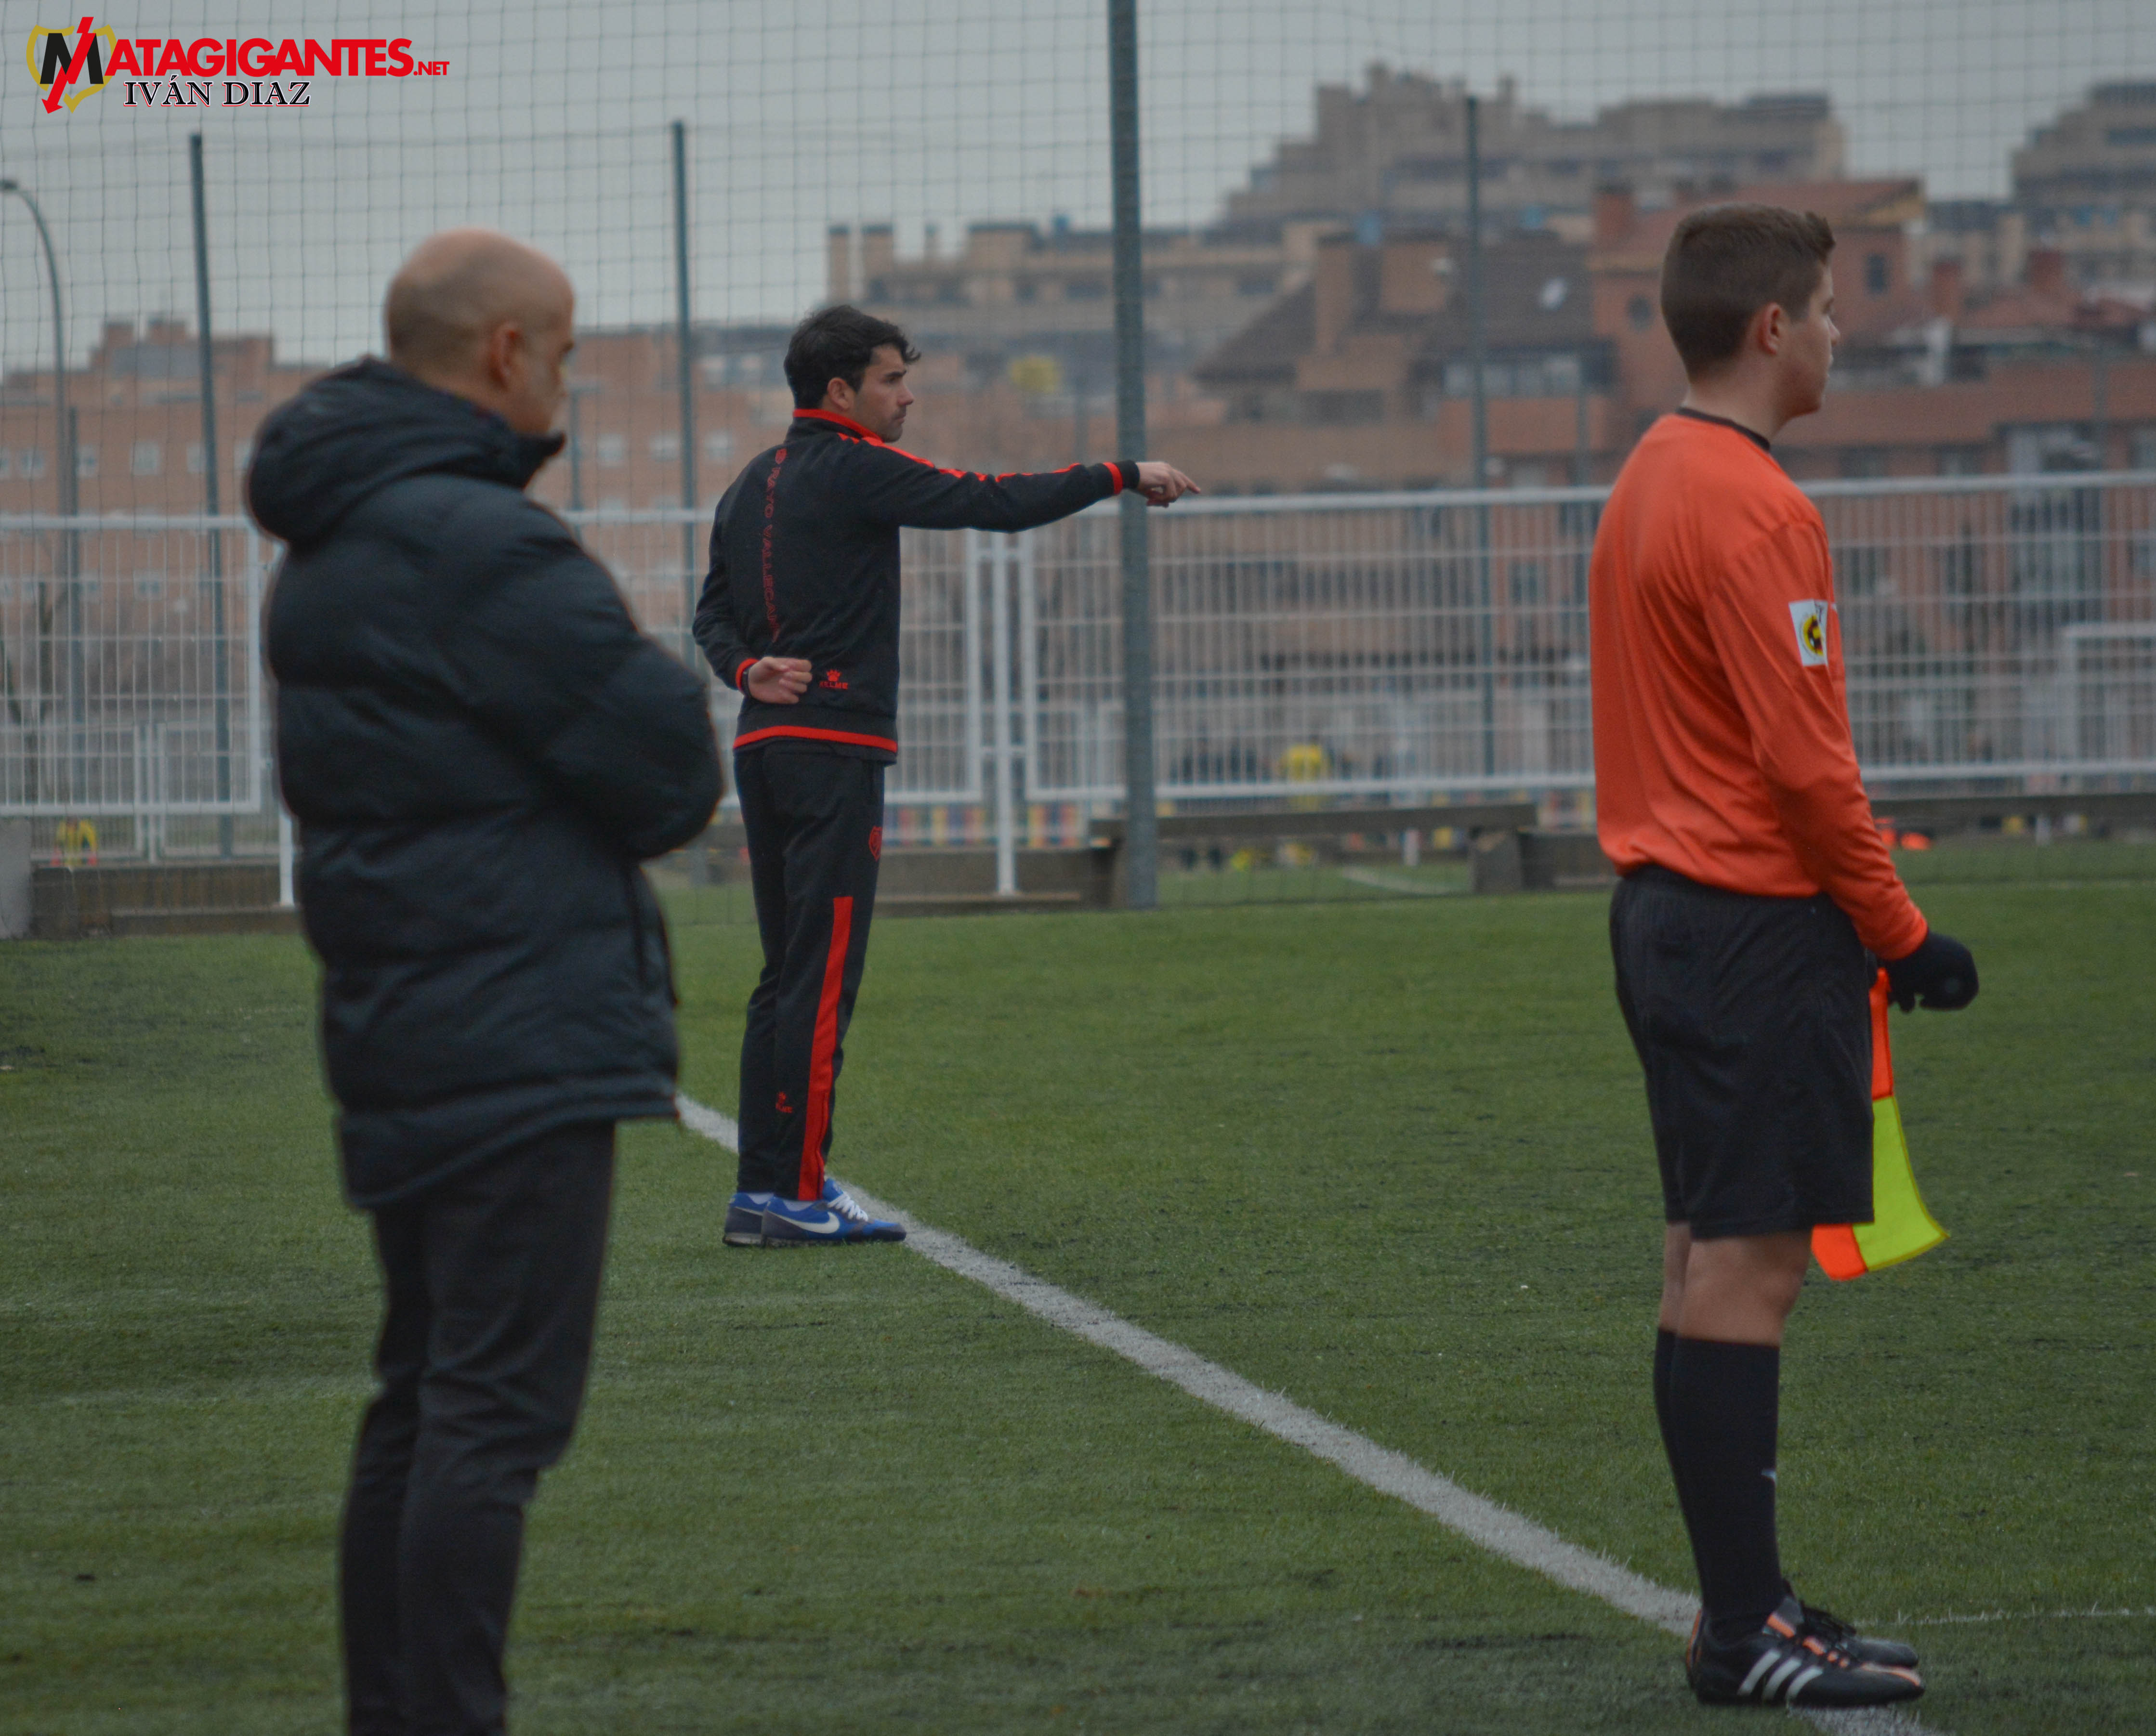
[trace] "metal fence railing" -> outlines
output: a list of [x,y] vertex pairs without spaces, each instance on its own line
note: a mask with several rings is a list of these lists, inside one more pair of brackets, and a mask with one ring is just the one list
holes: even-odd
[[[1559,489],[1188,501],[1156,519],[1152,535],[1158,774],[1162,795],[1178,798],[1312,796],[1418,800],[1452,791],[1582,789],[1591,784],[1587,570],[1605,489]],[[1833,549],[1856,745],[1874,786],[2156,776],[2156,474],[1856,480],[1812,485]],[[1112,517],[1096,513],[1034,534],[1017,571],[1025,632],[1023,730],[1028,795],[1041,799],[1116,800],[1121,794],[1119,599]]]
[[270,545],[241,518],[37,515],[0,518],[0,815],[73,817],[250,814],[262,807],[266,735],[258,622]]
[[[1591,785],[1586,573],[1604,490],[1563,489],[1191,500],[1154,518],[1152,535],[1158,781],[1163,797],[1413,801],[1495,790],[1578,791]],[[1918,788],[1974,780],[2035,786],[2156,776],[2156,474],[1859,480],[1811,486],[1830,530],[1858,753],[1875,787]],[[259,813],[268,732],[258,621],[275,548],[239,519],[13,517],[0,525],[0,813],[44,817]],[[891,787],[896,803],[1119,802],[1122,760],[1117,521],[1098,510],[1024,536],[907,531],[902,615],[902,755]],[[684,510],[572,514],[645,627],[683,650],[697,574],[683,571]],[[721,739],[731,736],[732,695],[714,691]]]

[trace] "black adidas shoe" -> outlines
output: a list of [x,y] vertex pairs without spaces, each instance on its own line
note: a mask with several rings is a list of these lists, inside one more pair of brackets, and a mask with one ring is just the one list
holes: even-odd
[[[1847,1652],[1862,1663],[1914,1670],[1918,1662],[1915,1650],[1902,1642],[1863,1636],[1853,1626],[1829,1612],[1805,1603],[1800,1605],[1806,1629],[1833,1647]],[[1784,1590],[1789,1595],[1796,1595],[1785,1579]]]
[[1686,1677],[1699,1701],[1710,1704],[1763,1703],[1825,1708],[1859,1708],[1913,1699],[1923,1692],[1922,1680],[1913,1667],[1865,1662],[1810,1627],[1802,1602],[1792,1593],[1756,1633],[1730,1646],[1712,1644],[1702,1617],[1696,1625],[1686,1655]]

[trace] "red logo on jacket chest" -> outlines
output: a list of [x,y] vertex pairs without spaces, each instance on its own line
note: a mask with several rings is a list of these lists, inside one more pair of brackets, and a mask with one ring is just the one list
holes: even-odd
[[829,690],[848,690],[850,684],[840,670],[834,667],[825,669],[817,683],[818,687]]
[[872,859],[880,860],[881,845],[883,835],[883,829],[880,825],[871,829],[869,835],[868,848]]

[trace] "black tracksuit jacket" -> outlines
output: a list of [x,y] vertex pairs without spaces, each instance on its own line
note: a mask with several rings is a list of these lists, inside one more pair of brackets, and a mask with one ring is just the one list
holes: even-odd
[[811,685],[795,705],[768,705],[744,694],[735,748],[786,738],[886,760],[896,755],[901,526],[1018,531],[1054,522],[1137,484],[1137,465],[1128,462],[1074,466],[1058,472],[993,476],[944,469],[884,443],[851,419],[827,411],[798,411],[784,443],[755,457],[727,489],[716,512],[709,571],[695,617],[694,635],[721,679],[738,690],[746,668],[767,654],[808,659]]

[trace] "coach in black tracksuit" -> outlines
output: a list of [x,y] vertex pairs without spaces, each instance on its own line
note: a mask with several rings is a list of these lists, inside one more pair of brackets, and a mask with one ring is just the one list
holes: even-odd
[[695,635],[720,679],[743,694],[734,752],[765,964],[749,1003],[741,1070],[739,1191],[729,1209],[725,1239],[737,1244],[899,1238],[896,1226],[872,1226],[824,1176],[842,1046],[864,963],[880,852],[885,770],[896,757],[901,526],[1016,531],[1052,522],[1130,488],[1164,505],[1192,485],[1166,463],[1122,462],[996,477],[942,469],[894,446],[911,398],[903,382],[915,352],[898,327],[842,305],[814,315],[793,333],[785,364],[798,407],[785,443],[756,457],[736,479],[716,509],[708,576],[695,618]]

